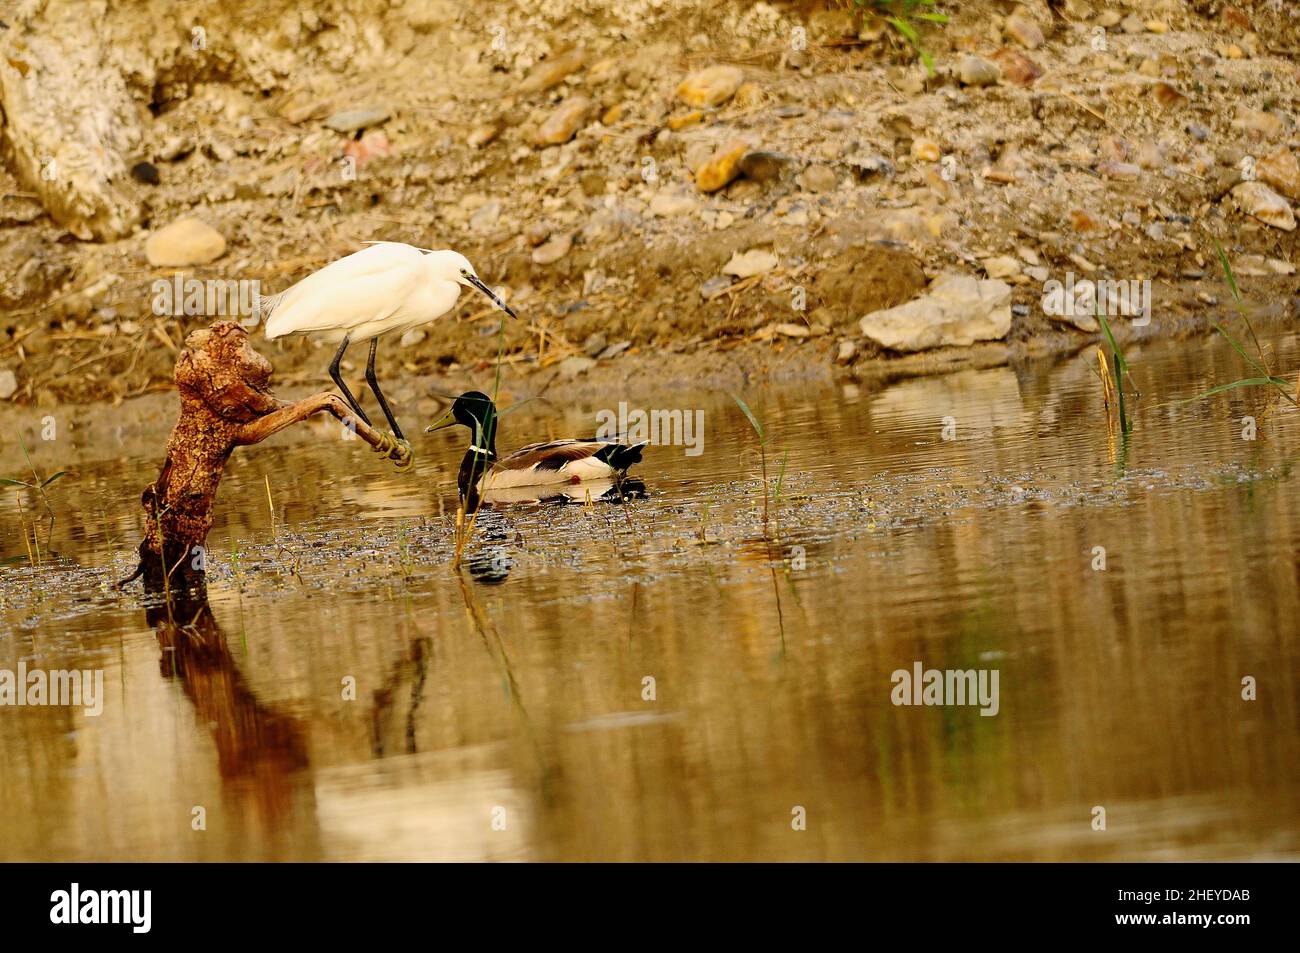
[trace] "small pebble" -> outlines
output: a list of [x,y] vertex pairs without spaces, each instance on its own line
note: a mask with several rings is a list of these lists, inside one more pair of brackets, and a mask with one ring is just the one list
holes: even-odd
[[543,244],[534,249],[531,256],[533,262],[540,265],[549,265],[558,261],[568,253],[572,245],[572,236],[566,232],[552,238]]
[[151,185],[155,185],[159,184],[160,178],[157,167],[149,162],[146,161],[138,163],[131,168],[131,174],[137,181]]

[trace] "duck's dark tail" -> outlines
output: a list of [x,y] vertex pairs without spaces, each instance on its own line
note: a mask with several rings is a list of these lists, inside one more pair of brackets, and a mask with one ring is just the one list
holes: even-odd
[[641,462],[643,449],[650,441],[642,441],[632,445],[628,445],[611,443],[597,451],[595,456],[606,463],[619,473],[626,473],[629,468],[635,464]]

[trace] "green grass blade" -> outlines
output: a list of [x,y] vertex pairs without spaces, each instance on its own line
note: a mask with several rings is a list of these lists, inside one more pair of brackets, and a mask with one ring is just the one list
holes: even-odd
[[1115,357],[1117,365],[1117,370],[1127,371],[1127,364],[1117,344],[1105,315],[1100,310],[1100,306],[1098,306],[1097,318]]
[[1095,315],[1111,347],[1115,368],[1115,385],[1117,396],[1121,432],[1126,435],[1133,429],[1127,413],[1124,389],[1124,380],[1126,376],[1131,379],[1131,373],[1114,337],[1098,299],[1095,309]]
[[779,503],[781,495],[789,453],[788,449],[783,455],[779,472],[774,491],[774,499]]
[[1173,402],[1174,405],[1188,403],[1206,398],[1222,392],[1245,387],[1256,386],[1279,386],[1277,378],[1252,378],[1239,380],[1226,384],[1216,386],[1198,395]]
[[1242,299],[1235,277],[1225,253],[1220,243],[1215,239],[1213,243],[1229,284],[1230,289],[1235,300],[1240,303]]
[[1268,372],[1266,368],[1261,365],[1248,355],[1240,345],[1218,322],[1212,322],[1212,326],[1222,335],[1245,361],[1254,369],[1262,374],[1268,376]]
[[532,396],[516,401],[507,407],[498,409],[497,416],[503,416],[532,401],[543,399],[537,396]]
[[911,43],[915,46],[919,43],[919,34],[911,24],[906,20],[896,16],[885,17],[890,24]]
[[[1221,265],[1224,271],[1237,306],[1238,312],[1245,323],[1262,361],[1266,360],[1263,349],[1255,333],[1252,325],[1245,311],[1242,297],[1233,272],[1221,244],[1215,239],[1214,243]],[[1263,368],[1256,368],[1266,372]]]
[[42,489],[47,487],[58,479],[68,474],[68,471],[58,471],[45,479],[41,486]]
[[745,415],[758,436],[761,442],[765,442],[765,435],[762,426],[747,404],[740,396],[731,391],[730,395],[740,408]]

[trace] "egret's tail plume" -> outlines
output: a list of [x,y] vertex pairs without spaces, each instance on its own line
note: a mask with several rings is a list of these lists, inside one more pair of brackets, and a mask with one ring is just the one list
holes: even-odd
[[286,292],[282,291],[274,295],[268,296],[258,295],[255,314],[260,318],[263,325],[266,337],[272,339],[279,336],[270,319],[276,309],[284,299]]

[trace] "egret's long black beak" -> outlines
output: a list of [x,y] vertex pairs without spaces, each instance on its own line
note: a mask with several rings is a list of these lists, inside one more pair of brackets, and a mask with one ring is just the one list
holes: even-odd
[[427,428],[425,428],[425,432],[428,433],[454,426],[457,422],[453,414],[452,409],[449,408],[444,415]]
[[466,280],[488,297],[495,305],[514,319],[518,320],[516,313],[494,292],[480,280],[477,276],[471,275],[465,275]]

